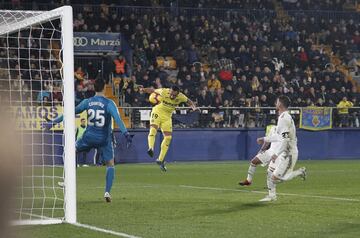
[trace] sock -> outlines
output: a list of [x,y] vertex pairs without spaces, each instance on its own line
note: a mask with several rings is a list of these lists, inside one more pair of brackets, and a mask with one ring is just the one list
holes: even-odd
[[252,182],[252,179],[254,174],[256,170],[256,165],[255,165],[251,163],[250,163],[248,171],[247,180],[247,181]]
[[267,176],[267,185],[269,192],[269,196],[276,196],[276,183],[273,181],[272,176],[272,172],[268,171]]
[[148,136],[148,145],[149,149],[155,150],[154,149],[155,140],[157,132],[157,131],[158,130],[152,127],[150,127],[150,130]]
[[107,167],[106,172],[106,185],[105,192],[109,192],[110,193],[112,186],[114,177],[115,169],[114,167]]
[[172,137],[173,136],[164,136],[164,138],[161,144],[161,149],[158,160],[163,161],[164,161],[164,159],[167,153]]
[[289,173],[286,174],[282,179],[282,180],[287,181],[291,180],[296,177],[302,174],[302,171],[300,170],[297,170],[293,171]]

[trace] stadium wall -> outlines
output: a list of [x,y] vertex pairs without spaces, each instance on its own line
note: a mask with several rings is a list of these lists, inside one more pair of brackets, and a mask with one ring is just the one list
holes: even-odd
[[[173,141],[170,146],[167,158],[168,161],[214,161],[237,160],[247,160],[253,157],[260,148],[256,143],[256,138],[264,136],[264,129],[174,129]],[[340,128],[323,131],[314,132],[302,130],[298,130],[299,159],[304,160],[313,159],[317,160],[334,159],[360,159],[360,129],[348,128]],[[132,163],[153,162],[146,153],[147,149],[147,137],[148,131],[144,129],[131,131],[135,135],[132,147],[129,149],[125,149],[125,142],[124,138],[119,131],[115,131],[115,135],[119,144],[115,150],[115,158],[117,163]],[[34,153],[39,154],[43,153],[47,154],[49,163],[53,159],[60,164],[62,160],[62,147],[58,146],[54,149],[46,146],[52,143],[60,143],[61,139],[61,132],[59,132],[50,137],[39,137],[39,144],[31,148]],[[157,156],[160,150],[160,144],[162,137],[161,133],[158,133],[155,148],[155,155]],[[87,156],[87,163],[92,164],[94,156],[94,151],[90,151]]]
[[[248,160],[254,156],[260,148],[256,143],[256,138],[264,136],[264,129],[179,129],[174,131],[173,139],[168,152],[167,161],[195,161]],[[359,143],[360,139],[360,129],[348,128],[339,128],[330,130],[314,132],[303,130],[298,130],[299,159],[305,160],[308,159],[360,159],[360,148]],[[147,149],[147,130],[132,130],[135,135],[132,147],[126,151],[124,141],[120,133],[116,131],[116,137],[120,143],[115,152],[116,161],[122,163],[151,162],[151,160],[146,153]],[[157,134],[157,143],[155,147],[155,155],[159,155],[160,147],[161,132]]]

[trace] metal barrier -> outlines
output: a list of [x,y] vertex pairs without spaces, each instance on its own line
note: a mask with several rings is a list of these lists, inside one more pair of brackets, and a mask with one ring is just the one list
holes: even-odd
[[352,11],[326,11],[306,10],[307,11],[299,10],[289,10],[287,11],[286,11],[288,15],[294,17],[295,21],[295,22],[300,21],[304,17],[310,18],[313,17],[317,22],[321,20],[322,19],[327,20],[327,21],[331,19],[335,23],[339,23],[341,19],[346,20],[348,20],[353,19],[355,22],[360,20],[360,13],[355,11],[351,12]]
[[[191,125],[185,125],[173,119],[173,127],[176,128],[253,128],[264,127],[269,124],[272,120],[276,121],[277,117],[276,109],[273,107],[218,107],[220,108],[212,107],[201,107],[199,121]],[[355,107],[349,108],[349,113],[344,115],[344,114],[339,115],[337,107],[332,107],[332,127],[345,127],[360,128],[360,107]],[[131,128],[149,128],[150,120],[151,107],[122,107],[125,113],[125,115],[129,117],[131,122]],[[290,108],[289,110],[297,127],[299,128],[300,116],[302,108]],[[190,108],[186,107],[178,107],[175,113],[184,115],[190,112]]]

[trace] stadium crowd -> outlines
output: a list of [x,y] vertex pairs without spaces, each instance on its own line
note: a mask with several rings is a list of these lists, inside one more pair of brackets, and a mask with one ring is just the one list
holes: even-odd
[[[291,97],[293,107],[318,106],[327,106],[336,107],[342,101],[348,101],[346,105],[359,106],[360,97],[356,87],[345,75],[330,63],[329,55],[325,53],[325,45],[330,46],[333,54],[337,55],[347,65],[353,65],[357,69],[357,58],[360,46],[359,25],[354,19],[328,19],[305,15],[300,18],[290,17],[289,21],[284,23],[269,13],[259,17],[252,17],[228,11],[221,16],[209,15],[188,15],[184,12],[174,16],[167,11],[153,13],[147,12],[140,17],[134,13],[119,15],[106,8],[98,15],[84,7],[84,12],[78,14],[75,18],[74,26],[76,31],[94,31],[121,32],[133,50],[133,58],[127,59],[121,56],[121,61],[127,61],[128,70],[117,72],[116,65],[112,66],[115,74],[122,78],[126,78],[121,85],[127,105],[136,106],[149,106],[147,96],[138,91],[137,85],[159,88],[176,84],[200,106],[224,107],[264,107],[273,106],[276,95],[283,93]],[[170,71],[156,63],[159,56],[165,57],[172,56],[176,62],[176,70]],[[257,3],[261,2],[259,9],[273,9],[272,1],[240,1],[251,10]],[[319,9],[334,10],[341,8],[339,1],[320,1],[316,5]],[[184,1],[183,6],[211,6],[209,1],[189,2]],[[313,1],[297,1],[294,6],[306,8]],[[225,1],[224,8],[231,7],[238,1]],[[295,3],[284,2],[285,7],[291,9]],[[211,1],[216,6],[217,1]]]
[[[222,8],[222,14],[210,14],[212,10],[206,11],[187,11],[181,8],[175,13],[169,8],[142,9],[139,14],[135,8],[127,8],[126,13],[117,11],[109,2],[104,1],[96,8],[85,5],[74,16],[74,31],[107,32],[121,32],[133,52],[130,58],[119,52],[119,57],[113,60],[107,60],[107,66],[115,77],[121,78],[120,93],[124,95],[126,105],[137,106],[149,106],[148,96],[139,91],[137,86],[160,88],[176,84],[182,89],[184,93],[197,102],[198,106],[207,107],[264,107],[273,106],[277,94],[288,95],[294,107],[317,106],[328,106],[333,107],[344,105],[348,107],[359,106],[360,95],[355,85],[336,67],[331,62],[325,46],[329,46],[333,54],[338,56],[344,65],[351,66],[358,75],[357,59],[360,47],[359,22],[354,18],[335,19],[304,14],[300,17],[289,16],[288,20],[284,21],[275,17],[273,1],[268,0],[186,1],[129,1],[125,5],[158,6],[172,7],[176,3],[177,7]],[[94,94],[93,81],[97,76],[97,70],[90,61],[85,67],[77,65],[75,74],[76,82],[76,96],[79,101]],[[344,10],[353,1],[315,1],[309,0],[287,1],[283,0],[284,9],[318,10]],[[169,70],[158,64],[158,57],[172,56],[176,63],[176,69]],[[244,9],[258,9],[258,13],[245,14],[241,11],[229,10],[240,7]]]

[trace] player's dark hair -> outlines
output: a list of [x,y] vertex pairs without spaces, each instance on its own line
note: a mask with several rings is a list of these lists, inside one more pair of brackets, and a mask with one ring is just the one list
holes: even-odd
[[180,92],[180,88],[178,86],[174,85],[170,88],[174,91],[179,92]]
[[100,79],[96,79],[98,80],[95,80],[95,82],[94,86],[95,92],[102,92],[104,90],[105,84],[104,80]]
[[278,99],[285,108],[288,108],[289,107],[291,102],[288,96],[284,95],[280,95],[278,98]]

